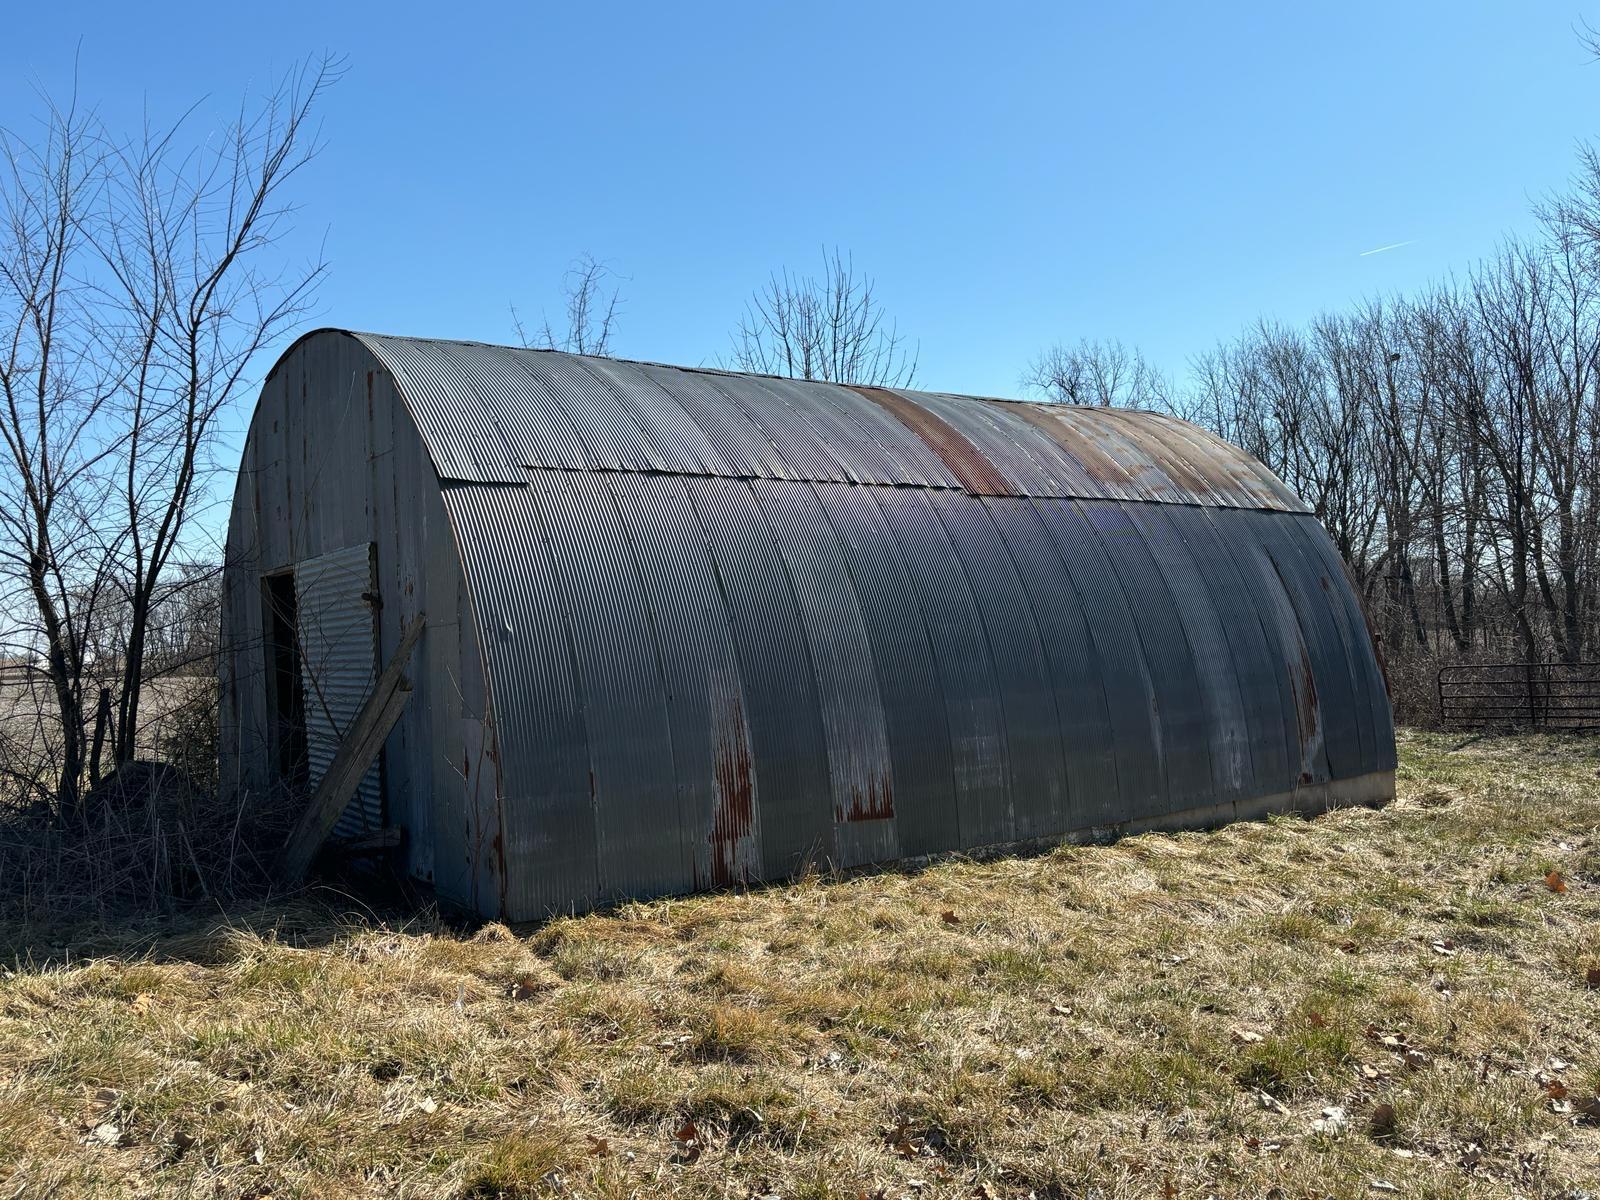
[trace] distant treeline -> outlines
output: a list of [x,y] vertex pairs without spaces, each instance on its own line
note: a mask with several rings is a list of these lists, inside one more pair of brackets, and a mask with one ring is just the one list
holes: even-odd
[[1175,389],[1134,350],[1106,342],[1054,348],[1034,363],[1024,381],[1055,400],[1164,407],[1205,425],[1264,461],[1317,511],[1358,579],[1399,682],[1420,690],[1432,680],[1422,668],[1446,660],[1580,661],[1600,656],[1600,509],[1597,504],[1600,434],[1600,162],[1591,151],[1570,190],[1540,206],[1537,235],[1504,243],[1495,255],[1459,277],[1412,296],[1374,300],[1297,327],[1264,320],[1194,361],[1189,386]]

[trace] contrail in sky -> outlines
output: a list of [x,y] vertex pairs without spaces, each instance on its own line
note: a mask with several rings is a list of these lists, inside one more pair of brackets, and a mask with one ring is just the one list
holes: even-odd
[[1387,245],[1361,252],[1359,256],[1368,256],[1378,254],[1395,249],[1414,244],[1414,239]]

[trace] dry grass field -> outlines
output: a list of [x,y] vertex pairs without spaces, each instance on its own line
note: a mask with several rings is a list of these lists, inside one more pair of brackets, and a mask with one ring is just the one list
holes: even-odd
[[1056,853],[644,904],[518,933],[494,925],[465,935],[430,917],[397,924],[347,916],[313,896],[267,911],[149,931],[17,931],[10,944],[30,946],[0,980],[0,1195],[28,1196],[365,1197],[1051,1197],[1574,1197],[1600,1188],[1600,740],[1458,738],[1404,735],[1400,799],[1392,807],[1059,849]]

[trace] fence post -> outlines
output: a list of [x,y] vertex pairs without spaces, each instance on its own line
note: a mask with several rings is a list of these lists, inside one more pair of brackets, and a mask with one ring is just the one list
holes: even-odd
[[1537,720],[1534,697],[1533,664],[1525,661],[1525,677],[1527,692],[1527,704],[1530,729],[1537,724]]

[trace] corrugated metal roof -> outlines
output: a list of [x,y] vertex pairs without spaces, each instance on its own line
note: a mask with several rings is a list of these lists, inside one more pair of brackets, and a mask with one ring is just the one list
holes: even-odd
[[781,878],[811,860],[847,865],[1201,812],[1394,769],[1387,696],[1359,603],[1325,531],[1271,473],[1208,433],[1165,416],[791,381],[485,346],[360,335],[394,380],[441,478],[487,669],[491,731],[498,744],[501,836],[492,844],[504,915],[520,919],[612,898]]
[[525,468],[642,472],[739,479],[795,479],[959,490],[986,495],[1158,501],[1218,507],[1308,511],[1268,469],[1203,429],[1162,414],[832,384],[622,361],[476,343],[355,334],[393,374],[444,481],[520,483]]

